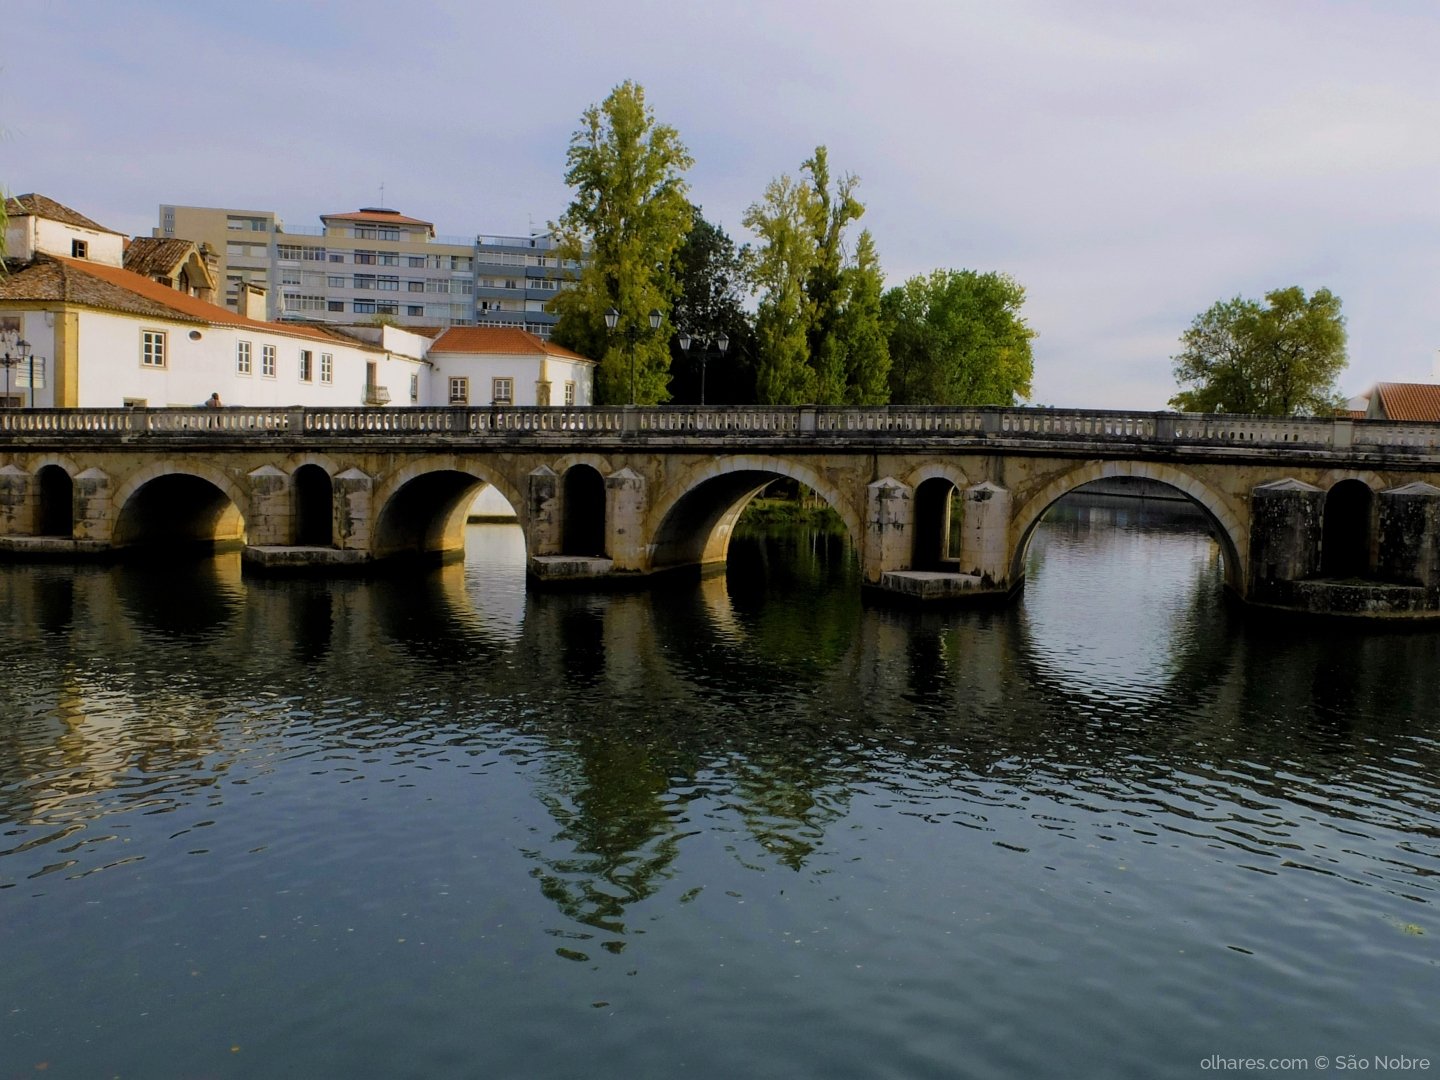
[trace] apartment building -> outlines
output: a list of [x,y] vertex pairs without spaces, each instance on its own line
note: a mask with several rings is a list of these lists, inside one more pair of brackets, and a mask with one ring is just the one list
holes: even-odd
[[436,327],[483,325],[524,329],[546,340],[556,319],[546,305],[578,270],[577,264],[560,265],[551,236],[439,236],[431,223],[382,206],[320,215],[320,227],[287,226],[274,212],[162,204],[155,235],[203,242],[222,255],[223,302],[234,309],[245,285],[264,285],[270,298],[269,317],[280,320],[362,323],[385,317],[401,326]]

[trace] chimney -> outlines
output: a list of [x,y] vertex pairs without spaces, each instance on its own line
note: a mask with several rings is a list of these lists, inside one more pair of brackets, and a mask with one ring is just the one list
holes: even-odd
[[237,314],[243,317],[262,321],[266,321],[266,287],[253,282],[239,282],[237,290]]

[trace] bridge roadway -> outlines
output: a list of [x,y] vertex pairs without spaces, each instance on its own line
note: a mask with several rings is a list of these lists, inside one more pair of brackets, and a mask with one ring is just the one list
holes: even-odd
[[532,581],[610,583],[724,562],[732,529],[747,502],[778,476],[809,485],[836,510],[854,542],[866,587],[920,599],[1007,596],[1023,583],[1025,548],[1044,511],[1063,495],[1102,477],[1138,477],[1172,486],[1202,509],[1221,550],[1228,588],[1253,604],[1359,614],[1431,615],[1440,611],[1440,424],[1028,408],[622,407],[618,408],[297,408],[16,410],[0,412],[0,551],[13,557],[101,555],[190,542],[240,542],[250,568],[347,568],[416,556],[443,558],[461,552],[467,508],[483,485],[494,486],[514,508],[525,535]]

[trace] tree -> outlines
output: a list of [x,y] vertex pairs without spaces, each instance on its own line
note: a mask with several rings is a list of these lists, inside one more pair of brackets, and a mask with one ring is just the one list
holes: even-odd
[[[826,148],[821,145],[801,167],[806,179],[797,182],[786,174],[768,184],[763,200],[748,208],[743,222],[760,237],[752,259],[752,280],[762,294],[755,323],[758,341],[757,396],[761,402],[776,404],[839,404],[850,400],[883,403],[884,374],[875,377],[875,367],[883,368],[888,353],[875,335],[879,323],[863,316],[863,304],[876,300],[865,290],[880,274],[872,237],[864,235],[865,265],[845,259],[844,229],[863,214],[864,208],[853,193],[859,179],[848,174],[832,187]],[[852,301],[862,304],[862,310],[847,311]],[[877,386],[882,396],[874,401]]]
[[743,306],[747,289],[746,250],[738,249],[722,228],[706,220],[699,206],[692,206],[692,224],[684,242],[677,250],[672,271],[678,290],[670,315],[676,330],[685,330],[698,340],[688,352],[679,348],[678,339],[672,339],[671,369],[675,374],[670,387],[675,398],[689,403],[700,399],[701,341],[708,341],[712,350],[710,358],[714,362],[714,342],[722,332],[730,339],[723,361],[709,364],[706,373],[706,400],[712,403],[751,403],[755,400],[753,360],[755,353],[755,331]]
[[1182,388],[1169,402],[1181,411],[1242,413],[1285,416],[1331,414],[1343,404],[1335,382],[1347,363],[1345,322],[1339,298],[1323,287],[1308,298],[1299,286],[1268,291],[1264,303],[1239,297],[1217,303],[1196,318],[1182,337],[1183,350],[1173,358],[1175,380]]
[[883,295],[883,314],[889,337],[891,400],[902,405],[1010,405],[1030,396],[1033,371],[1031,341],[1036,335],[1021,315],[1026,290],[1005,273],[937,269],[927,276],[916,276]]
[[[560,317],[554,332],[556,342],[601,360],[597,380],[598,399],[604,403],[629,401],[632,346],[637,403],[655,403],[668,398],[669,334],[651,334],[647,314],[654,308],[666,314],[677,289],[671,273],[674,256],[691,224],[691,210],[682,173],[694,163],[673,127],[656,122],[639,85],[628,81],[615,88],[601,105],[587,108],[568,148],[566,182],[575,190],[572,201],[558,223],[553,223],[559,257],[581,265],[578,282],[552,302]],[[612,306],[621,313],[615,332],[607,331],[603,313]]]
[[842,355],[844,380],[843,403],[853,405],[884,405],[891,399],[888,379],[891,363],[888,341],[883,327],[882,310],[884,280],[872,236],[868,230],[863,230],[858,238],[854,263],[842,272],[843,299],[836,325],[835,340]]

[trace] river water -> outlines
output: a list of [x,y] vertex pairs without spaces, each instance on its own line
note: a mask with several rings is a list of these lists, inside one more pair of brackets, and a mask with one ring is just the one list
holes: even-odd
[[1224,603],[1219,549],[1192,517],[1134,503],[1072,501],[1052,512],[1032,543],[1025,594],[1006,610],[901,611],[861,604],[854,558],[836,539],[803,533],[736,542],[728,574],[639,594],[525,594],[519,530],[472,525],[465,563],[398,580],[314,582],[241,579],[236,556],[161,568],[0,567],[0,639],[8,670],[0,692],[0,1078],[337,1077],[1195,1077],[1242,1058],[1413,1059],[1440,1070],[1440,695],[1440,633],[1253,620]]

